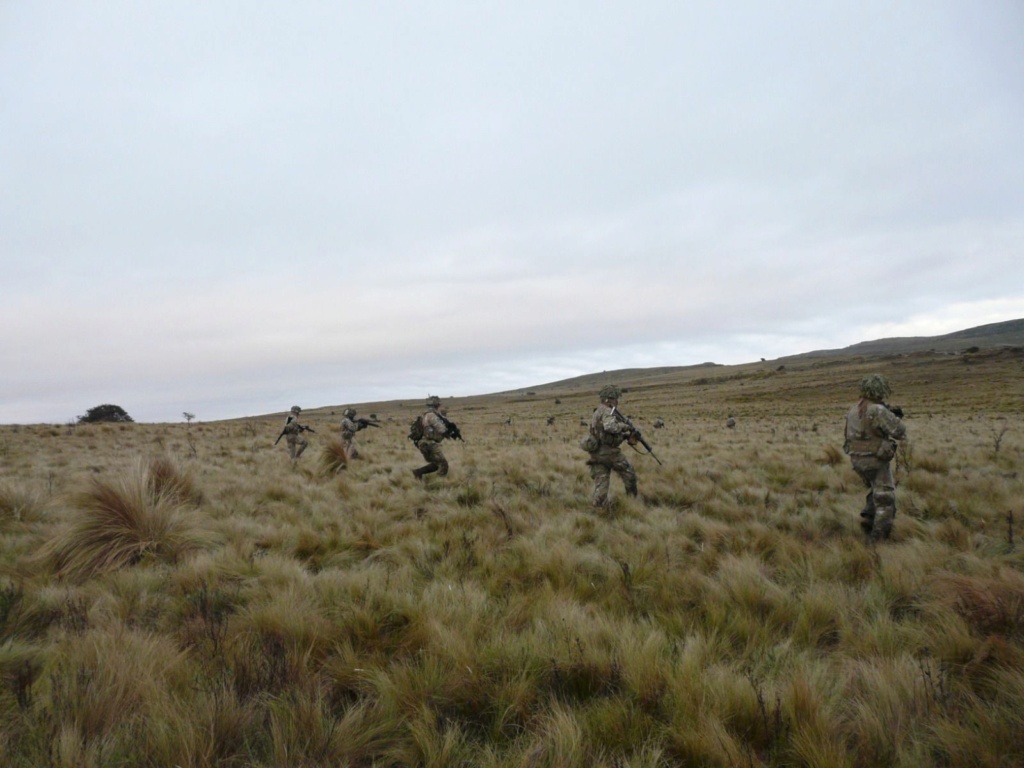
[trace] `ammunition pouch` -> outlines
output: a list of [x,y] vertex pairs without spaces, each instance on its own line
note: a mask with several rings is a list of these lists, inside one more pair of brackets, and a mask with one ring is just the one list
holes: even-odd
[[897,444],[895,440],[889,439],[883,439],[874,456],[879,460],[885,462],[889,462],[895,457],[897,449]]

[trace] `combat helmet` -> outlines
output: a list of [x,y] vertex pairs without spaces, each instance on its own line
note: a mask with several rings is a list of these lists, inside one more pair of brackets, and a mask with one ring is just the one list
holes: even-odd
[[291,407],[290,412],[293,413],[297,413],[301,412],[301,410],[300,406],[296,405],[295,405]]
[[356,410],[353,408],[348,408],[343,411],[343,416],[349,418],[353,418],[356,414]]
[[872,374],[862,379],[860,386],[860,392],[861,396],[872,401],[882,403],[891,393],[891,387],[885,378],[878,374]]
[[429,407],[437,407],[441,405],[441,402],[439,397],[435,395],[432,395],[427,398],[425,405]]
[[621,395],[621,391],[619,387],[610,384],[603,387],[598,394],[601,401],[614,399],[617,400]]

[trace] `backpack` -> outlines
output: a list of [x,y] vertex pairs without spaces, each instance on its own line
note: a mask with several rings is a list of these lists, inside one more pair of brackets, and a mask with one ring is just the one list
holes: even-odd
[[408,438],[415,443],[418,443],[424,436],[423,418],[420,414],[410,425]]

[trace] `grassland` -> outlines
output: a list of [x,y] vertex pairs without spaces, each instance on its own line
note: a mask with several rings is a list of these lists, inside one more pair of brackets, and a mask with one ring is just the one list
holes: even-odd
[[[468,442],[445,444],[453,474],[421,484],[410,473],[422,460],[404,434],[420,403],[365,403],[385,426],[358,433],[362,458],[346,466],[332,444],[342,407],[307,411],[303,419],[318,430],[307,453],[294,466],[275,439],[284,415],[212,423],[0,426],[0,764],[8,766],[552,766],[1012,766],[1024,764],[1024,547],[1024,360],[1018,348],[957,355],[917,354],[629,373],[621,407],[643,428],[664,465],[635,454],[642,498],[626,499],[613,478],[614,507],[601,515],[589,506],[590,480],[577,442],[597,397],[589,379],[514,393],[447,401]],[[842,419],[863,374],[876,371],[889,377],[908,416],[910,439],[897,457],[898,512],[892,541],[869,547],[857,528],[863,490],[840,451]]]

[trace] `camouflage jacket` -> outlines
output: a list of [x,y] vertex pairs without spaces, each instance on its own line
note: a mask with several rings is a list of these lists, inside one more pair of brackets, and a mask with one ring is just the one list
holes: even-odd
[[351,439],[360,428],[359,424],[354,420],[345,416],[340,423],[341,436],[347,439]]
[[424,435],[424,439],[439,442],[447,436],[448,428],[441,416],[435,410],[431,409],[424,413],[422,420]]
[[594,411],[590,425],[590,432],[598,441],[600,445],[615,448],[619,447],[623,441],[627,439],[631,431],[630,426],[616,418],[613,408],[603,403]]
[[873,457],[887,462],[895,452],[895,440],[903,439],[906,434],[906,428],[902,421],[884,405],[862,398],[857,404],[851,407],[846,418],[844,439],[844,451],[852,457]]
[[297,435],[303,430],[298,420],[298,418],[295,414],[291,414],[287,417],[283,431],[287,435]]

